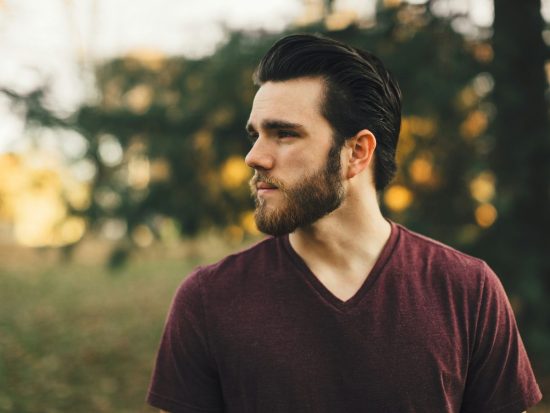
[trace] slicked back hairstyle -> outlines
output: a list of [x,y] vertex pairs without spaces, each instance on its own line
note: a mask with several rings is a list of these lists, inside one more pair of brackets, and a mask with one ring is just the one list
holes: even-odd
[[401,123],[401,91],[396,81],[380,60],[371,53],[350,46],[334,40],[316,35],[301,34],[287,36],[276,42],[261,60],[254,74],[254,83],[259,86],[269,81],[282,81],[304,77],[321,77],[325,82],[324,100],[321,104],[321,112],[333,128],[336,144],[340,146],[362,129],[368,129],[375,135],[377,142],[374,160],[374,176],[376,191],[383,190],[395,175],[396,170],[395,155]]

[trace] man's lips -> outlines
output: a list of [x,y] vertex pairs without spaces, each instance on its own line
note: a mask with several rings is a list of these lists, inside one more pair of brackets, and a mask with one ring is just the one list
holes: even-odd
[[269,184],[265,182],[259,181],[258,183],[257,181],[256,188],[258,190],[270,190],[277,189],[277,187],[271,184]]

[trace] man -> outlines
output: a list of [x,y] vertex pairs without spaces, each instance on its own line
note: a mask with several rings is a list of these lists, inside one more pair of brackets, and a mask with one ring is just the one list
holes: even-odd
[[149,404],[170,412],[498,412],[518,413],[537,403],[541,398],[510,307],[499,280],[483,261],[473,258],[386,220],[380,212],[377,194],[389,183],[396,169],[394,158],[400,125],[400,93],[398,85],[376,56],[329,39],[307,35],[294,35],[279,40],[261,61],[254,77],[259,86],[246,129],[254,143],[245,161],[256,172],[250,184],[256,203],[257,228],[272,236],[251,248],[194,271],[179,288],[167,320],[148,397]]

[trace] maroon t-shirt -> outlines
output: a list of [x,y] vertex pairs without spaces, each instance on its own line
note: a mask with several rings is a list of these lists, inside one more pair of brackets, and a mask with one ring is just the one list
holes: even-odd
[[178,289],[166,323],[148,396],[151,405],[170,412],[287,413],[400,412],[481,412],[518,413],[537,403],[541,397],[508,301],[499,280],[485,263],[392,223],[391,235],[374,267],[359,291],[346,302],[339,300],[318,280],[292,248],[287,236],[267,239],[246,251],[230,256],[215,264],[195,270]]

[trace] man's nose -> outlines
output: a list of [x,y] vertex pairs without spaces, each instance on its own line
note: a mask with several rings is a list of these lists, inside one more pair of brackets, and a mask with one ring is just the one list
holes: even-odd
[[255,169],[261,169],[268,170],[273,168],[274,162],[273,152],[270,150],[269,145],[266,141],[265,138],[259,137],[254,144],[246,156],[245,161],[248,166]]

